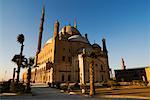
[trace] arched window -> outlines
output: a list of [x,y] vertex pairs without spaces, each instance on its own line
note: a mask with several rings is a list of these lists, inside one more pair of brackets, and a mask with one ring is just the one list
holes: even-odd
[[101,80],[104,81],[104,77],[105,76],[101,75]]
[[71,79],[71,76],[69,74],[68,76],[68,81],[72,80]]
[[68,57],[68,62],[71,62],[71,57]]
[[65,61],[65,56],[62,56],[62,61]]
[[64,74],[62,74],[62,81],[64,81]]
[[103,70],[103,66],[101,64],[101,70]]

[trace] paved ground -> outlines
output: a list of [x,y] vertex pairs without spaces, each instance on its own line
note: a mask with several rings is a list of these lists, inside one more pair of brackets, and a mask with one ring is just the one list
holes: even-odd
[[[0,100],[118,100],[122,99],[120,100],[128,100],[130,98],[134,98],[134,99],[132,100],[136,100],[135,98],[138,97],[138,98],[143,100],[148,98],[143,98],[145,97],[144,96],[146,97],[148,95],[150,96],[150,88],[140,89],[134,89],[124,88],[113,90],[107,89],[109,88],[105,89],[106,88],[97,89],[97,94],[95,98],[93,98],[86,96],[74,94],[72,95],[65,93],[60,93],[60,90],[52,88],[49,88],[45,85],[40,84],[32,86],[32,93],[33,93],[32,95],[30,94],[19,95],[11,94],[12,95],[8,94],[0,95]],[[101,99],[103,98],[111,98],[109,99]],[[115,98],[121,98],[119,99],[117,99]],[[142,99],[141,97],[142,95]],[[113,97],[114,99],[112,99]],[[138,95],[139,94],[141,95]],[[150,100],[150,98],[149,99]]]
[[99,100],[101,99],[88,97],[77,95],[71,95],[62,93],[61,94],[59,90],[51,88],[45,87],[34,87],[32,88],[33,96],[31,94],[29,95],[16,95],[18,96],[12,95],[7,94],[9,95],[4,95],[2,96],[1,94],[0,100]]

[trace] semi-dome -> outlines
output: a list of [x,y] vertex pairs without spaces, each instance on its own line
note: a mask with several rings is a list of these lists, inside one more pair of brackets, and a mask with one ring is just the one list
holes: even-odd
[[102,48],[96,43],[95,43],[91,46],[94,48]]
[[82,35],[72,35],[74,36],[70,36],[68,39],[69,41],[80,42],[89,43],[89,42],[86,38],[81,36]]
[[66,34],[66,33],[70,35],[80,35],[80,32],[77,30],[78,29],[72,26],[64,26],[59,33],[60,34],[61,33],[62,34]]
[[44,45],[51,43],[52,43],[52,38],[50,38]]

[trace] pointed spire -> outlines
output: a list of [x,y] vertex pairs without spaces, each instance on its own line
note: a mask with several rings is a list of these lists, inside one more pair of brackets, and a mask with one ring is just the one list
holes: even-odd
[[74,21],[74,28],[77,28],[77,23],[75,18]]
[[125,63],[123,58],[121,58],[121,65],[123,70],[127,69],[126,68]]
[[54,33],[53,34],[54,38],[58,35],[59,31],[59,23],[58,18],[55,22],[54,27]]
[[45,11],[45,7],[43,5],[42,10],[42,14],[41,18],[39,31],[38,44],[36,55],[35,62],[35,67],[37,67],[38,57],[39,52],[40,54],[41,49],[42,41],[43,27],[44,23]]
[[43,4],[42,11],[42,16],[44,16],[45,10],[45,6]]
[[104,37],[102,40],[103,48],[103,50],[106,54],[107,52],[106,43],[106,39]]

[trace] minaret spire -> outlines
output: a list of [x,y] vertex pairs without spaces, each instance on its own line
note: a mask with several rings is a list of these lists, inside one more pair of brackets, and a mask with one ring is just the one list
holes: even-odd
[[42,13],[40,25],[39,32],[38,42],[38,46],[35,59],[35,67],[37,67],[37,65],[38,55],[41,50],[42,41],[43,27],[44,23],[45,11],[45,7],[43,5],[42,9]]
[[53,34],[54,38],[57,36],[58,36],[59,30],[59,21],[57,19],[54,24],[54,34],[53,32],[54,36]]
[[40,24],[39,33],[38,44],[37,53],[39,53],[41,49],[42,41],[43,27],[44,21],[45,11],[45,7],[43,5],[42,12],[41,20]]
[[106,41],[106,39],[104,37],[102,40],[103,47],[103,51],[107,54]]

